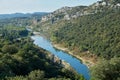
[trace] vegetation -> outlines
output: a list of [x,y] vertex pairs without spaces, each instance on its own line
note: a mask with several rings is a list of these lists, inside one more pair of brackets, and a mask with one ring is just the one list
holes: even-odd
[[91,69],[92,80],[120,80],[120,58],[117,58],[115,57],[110,60],[102,60]]
[[[96,4],[91,5],[84,9],[82,9],[86,14],[78,17],[76,18],[70,18],[69,20],[61,19],[55,21],[52,24],[50,20],[39,24],[42,24],[36,27],[41,31],[41,32],[48,36],[52,41],[53,42],[57,44],[60,44],[66,47],[70,50],[74,52],[73,54],[80,56],[88,56],[90,59],[92,54],[93,57],[94,55],[99,57],[98,63],[94,66],[92,67],[91,72],[91,76],[92,76],[91,80],[120,80],[120,68],[119,70],[120,64],[120,34],[120,20],[119,22],[120,16],[120,9],[119,4],[120,4],[119,0],[105,0],[101,1]],[[105,3],[102,1],[105,1],[109,3],[109,4]],[[72,13],[77,13],[73,10],[72,10],[73,12]],[[67,15],[71,15],[71,13],[70,13]]]
[[[61,43],[67,47],[72,50],[75,50],[76,53],[78,53],[86,51],[90,51],[90,52],[95,54],[95,55],[103,57],[107,59],[109,59],[115,56],[120,57],[120,50],[119,52],[120,46],[119,47],[120,40],[119,36],[120,37],[119,33],[120,29],[119,25],[120,25],[119,21],[120,15],[119,16],[120,12],[118,11],[112,11],[112,14],[111,11],[107,11],[109,12],[104,12],[95,14],[93,15],[83,16],[77,19],[74,19],[70,21],[63,21],[60,23],[58,24],[57,22],[51,30],[53,31],[52,33],[51,40],[57,43]],[[55,30],[54,30],[52,29],[56,27],[59,29]],[[79,55],[81,54],[77,54]]]
[[23,27],[17,27],[7,26],[3,26],[5,27],[0,27],[0,36],[6,39],[7,40],[12,40],[18,38],[22,36],[23,37],[28,35],[28,31]]
[[[106,10],[106,12],[103,12],[92,15],[83,16],[78,18],[79,19],[75,19],[68,21],[61,21],[61,23],[57,24],[59,23],[54,24],[54,27],[51,28],[54,29],[56,26],[57,28],[56,30],[51,30],[51,35],[52,33],[51,39],[53,42],[61,44],[69,48],[69,49],[74,51],[75,53],[76,54],[80,56],[82,55],[87,51],[96,55],[99,57],[104,58],[104,60],[98,60],[101,62],[99,62],[94,66],[92,67],[91,72],[91,76],[92,76],[91,80],[119,80],[120,78],[120,68],[119,70],[120,64],[120,34],[120,24],[119,20],[120,16],[120,11],[118,10],[109,10],[111,11]],[[83,53],[81,53],[82,51]]]
[[[111,3],[108,5],[102,4],[102,1],[99,2],[99,5],[95,6],[94,5],[96,4],[90,6],[76,7],[69,10],[70,8],[65,8],[63,9],[63,13],[59,13],[59,11],[58,10],[55,14],[51,14],[55,17],[50,18],[49,20],[45,22],[41,22],[41,16],[39,20],[37,17],[27,18],[17,18],[0,20],[0,79],[7,80],[84,80],[84,78],[76,73],[76,72],[65,69],[62,67],[57,63],[53,63],[48,56],[49,54],[50,53],[34,45],[30,39],[26,37],[28,35],[28,31],[23,27],[21,26],[33,26],[34,30],[40,31],[49,37],[54,43],[58,43],[68,48],[73,51],[75,55],[81,56],[85,55],[89,56],[91,54],[98,56],[100,58],[97,64],[91,68],[91,80],[120,80],[120,26],[120,8],[116,5],[120,3],[119,0],[102,0]],[[75,15],[73,14],[79,12],[83,11],[82,16],[75,18],[67,17],[71,19],[68,20],[64,19],[65,14],[63,14],[67,11],[67,15]],[[90,54],[85,54],[85,52],[87,52]],[[64,9],[68,9],[68,10],[64,10]],[[83,14],[86,13],[85,15]],[[50,14],[48,17],[49,18]],[[15,26],[17,27],[12,27]]]
[[0,80],[50,80],[60,80],[58,79],[64,80],[62,79],[71,80],[80,80],[81,77],[81,80],[84,80],[84,78],[80,75],[75,72],[76,71],[64,69],[60,64],[56,63],[53,62],[48,55],[50,54],[50,53],[46,51],[41,48],[39,48],[33,44],[33,43],[30,38],[27,37],[28,33],[25,28],[21,27],[16,27],[8,26],[6,27],[2,27],[0,28],[0,32],[1,36],[0,37]]

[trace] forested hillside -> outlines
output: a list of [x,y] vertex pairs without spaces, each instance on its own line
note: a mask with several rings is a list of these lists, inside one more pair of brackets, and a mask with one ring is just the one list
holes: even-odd
[[[56,43],[62,44],[63,45],[71,50],[73,50],[75,55],[84,56],[82,55],[89,56],[91,53],[96,55],[99,57],[104,58],[106,58],[102,60],[98,60],[98,63],[92,67],[91,71],[92,79],[93,80],[119,80],[120,78],[120,68],[119,70],[120,64],[120,27],[120,21],[119,23],[120,15],[120,11],[115,12],[113,11],[112,13],[108,11],[108,12],[99,13],[92,15],[84,16],[77,19],[74,19],[70,21],[64,21],[58,24],[60,25],[58,29],[52,32],[52,35],[51,40]],[[84,54],[85,51],[89,52],[89,54]],[[57,23],[52,29],[56,27]]]
[[105,11],[107,12],[98,13],[93,15],[83,16],[79,18],[75,19],[73,19],[70,21],[64,21],[60,23],[56,23],[52,29],[56,27],[60,27],[58,28],[60,29],[53,31],[53,34],[51,38],[54,41],[58,43],[62,43],[67,47],[68,47],[72,50],[76,49],[74,50],[79,51],[75,53],[80,53],[82,51],[90,51],[90,52],[102,57],[109,58],[111,58],[115,56],[120,56],[120,40],[119,36],[120,38],[119,32],[120,34],[120,21],[119,23],[120,15],[120,11]]
[[[71,50],[75,50],[75,54],[81,55],[80,52],[82,52],[89,51],[89,52],[101,57],[103,57],[107,59],[109,59],[115,56],[119,57],[120,55],[120,50],[119,52],[120,46],[119,47],[120,40],[119,36],[120,37],[119,33],[120,29],[119,24],[120,26],[119,18],[120,20],[120,10],[119,1],[115,0],[108,1],[104,0],[103,1],[99,1],[87,7],[81,7],[83,6],[71,8],[62,8],[59,10],[53,12],[51,17],[50,14],[48,16],[44,16],[47,17],[49,16],[51,18],[47,18],[46,21],[42,21],[35,27],[37,31],[43,32],[46,36],[50,37],[50,38],[53,42],[62,44],[62,45],[67,47]],[[67,13],[68,15],[72,15],[73,12],[81,14],[83,15],[79,15],[75,14],[73,15],[78,17],[69,17],[69,20],[66,20],[65,17],[67,15],[64,15],[64,18],[53,21],[52,19],[57,18],[54,16],[60,13],[61,10],[63,14],[64,13]],[[68,11],[73,11],[72,13],[68,13]]]

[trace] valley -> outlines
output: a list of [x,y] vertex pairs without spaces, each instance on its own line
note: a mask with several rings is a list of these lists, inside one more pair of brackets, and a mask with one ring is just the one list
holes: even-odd
[[71,7],[65,6],[52,12],[43,12],[27,13],[1,14],[0,17],[0,80],[120,80],[120,0],[100,0],[102,1],[97,1],[90,5],[86,6],[77,6]]

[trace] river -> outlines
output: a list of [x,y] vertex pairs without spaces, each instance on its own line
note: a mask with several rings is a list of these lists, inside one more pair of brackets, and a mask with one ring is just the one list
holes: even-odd
[[43,37],[39,35],[35,35],[30,37],[34,40],[34,44],[50,52],[60,58],[60,59],[65,61],[70,64],[71,68],[72,66],[74,70],[75,68],[76,71],[84,76],[86,80],[90,80],[90,76],[88,67],[86,65],[81,63],[80,60],[79,60],[76,58],[61,50],[58,50],[54,48],[50,41]]

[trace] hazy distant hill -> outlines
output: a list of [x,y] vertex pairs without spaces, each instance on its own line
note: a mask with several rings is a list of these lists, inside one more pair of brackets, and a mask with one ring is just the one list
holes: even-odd
[[34,13],[29,13],[23,14],[25,13],[20,13],[8,14],[0,14],[0,19],[4,19],[15,18],[23,17],[27,17],[38,16],[36,15],[42,16],[48,13],[44,12],[36,12]]
[[27,26],[31,25],[32,27],[32,24],[37,22],[41,20],[41,17],[46,15],[49,13],[43,12],[36,12],[34,13],[29,13],[25,14],[21,13],[7,14],[1,14],[0,17],[0,26],[9,26],[7,25],[14,26]]

